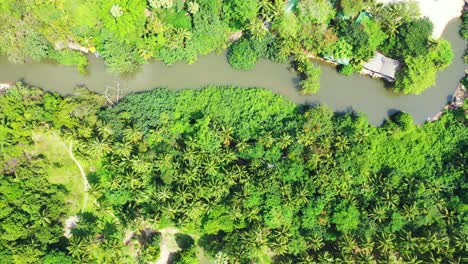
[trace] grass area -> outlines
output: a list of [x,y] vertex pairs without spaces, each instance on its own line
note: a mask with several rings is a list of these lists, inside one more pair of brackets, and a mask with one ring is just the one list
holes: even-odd
[[64,185],[69,192],[67,201],[70,205],[70,214],[76,214],[81,210],[83,201],[86,194],[83,187],[84,183],[80,173],[79,169],[71,158],[68,153],[68,144],[61,138],[57,134],[49,132],[42,133],[37,133],[32,136],[35,143],[35,149],[36,153],[45,155],[51,164],[48,170],[48,179],[51,183]]

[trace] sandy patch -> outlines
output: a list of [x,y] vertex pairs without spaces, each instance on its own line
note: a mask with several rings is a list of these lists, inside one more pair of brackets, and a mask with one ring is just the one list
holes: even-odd
[[181,249],[177,246],[177,244],[175,240],[175,235],[178,231],[176,228],[172,227],[168,227],[163,229],[158,230],[158,233],[159,231],[161,235],[160,248],[160,254],[159,259],[153,264],[167,264],[169,263],[171,254],[176,252]]
[[79,221],[79,217],[77,216],[71,216],[65,221],[64,230],[64,237],[69,238],[73,237],[72,236],[72,229],[76,227],[76,226]]
[[[465,0],[414,0],[419,3],[421,14],[422,16],[426,16],[433,22],[434,26],[433,37],[436,38],[440,38],[446,26],[452,19],[460,17],[463,9],[464,4]],[[408,0],[377,0],[377,2],[384,3],[399,2]]]

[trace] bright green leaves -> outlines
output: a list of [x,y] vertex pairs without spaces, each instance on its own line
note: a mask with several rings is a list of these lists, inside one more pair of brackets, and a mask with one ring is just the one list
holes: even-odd
[[434,41],[428,52],[427,49],[424,54],[415,57],[411,56],[405,58],[405,64],[398,76],[395,88],[396,92],[402,92],[406,94],[419,94],[436,83],[437,72],[444,69],[452,62],[454,55],[449,42],[445,40]]
[[250,70],[254,67],[258,60],[258,57],[255,51],[251,46],[249,41],[243,37],[242,39],[233,44],[228,54],[228,60],[230,64],[234,69],[243,70]]
[[[100,18],[102,21],[105,28],[113,33],[118,40],[125,42],[133,42],[137,39],[142,36],[144,30],[146,18],[144,12],[146,5],[145,1],[135,0],[117,0],[113,1],[107,0],[101,0],[101,9]],[[115,14],[111,13],[113,9]],[[116,14],[119,16],[114,16]]]
[[344,233],[348,233],[357,230],[360,223],[360,213],[358,209],[353,205],[349,205],[345,202],[343,202],[335,209],[336,213],[332,217],[332,222],[336,225],[336,229]]
[[255,19],[258,9],[258,1],[254,0],[228,0],[224,2],[223,10],[226,18],[229,22],[229,25],[234,29],[240,29],[244,28],[249,25],[250,22]]

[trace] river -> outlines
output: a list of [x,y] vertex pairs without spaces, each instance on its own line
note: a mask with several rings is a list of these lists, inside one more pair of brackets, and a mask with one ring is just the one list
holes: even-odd
[[[416,123],[421,123],[439,112],[451,97],[465,71],[465,66],[462,58],[467,44],[458,34],[460,23],[459,19],[455,19],[445,28],[444,37],[451,42],[455,55],[453,63],[445,70],[438,75],[436,87],[432,87],[419,95],[398,95],[386,89],[382,81],[356,74],[352,76],[344,76],[337,73],[333,67],[317,62],[322,70],[320,91],[316,94],[311,96],[303,96],[298,93],[297,87],[298,77],[296,73],[291,71],[287,64],[276,64],[266,60],[261,60],[252,71],[238,71],[231,68],[226,59],[225,54],[212,54],[201,57],[193,64],[177,63],[171,66],[167,66],[160,62],[155,62],[142,66],[139,71],[130,76],[118,78],[120,86],[125,94],[161,87],[177,90],[189,88],[196,89],[209,85],[233,85],[247,87],[262,87],[283,95],[298,104],[312,104],[323,103],[337,111],[351,111],[361,112],[367,115],[371,123],[379,125],[390,115],[398,111],[404,111],[412,114]],[[107,72],[102,61],[91,56],[88,68],[89,73],[85,75],[80,74],[75,68],[56,64],[37,63],[13,64],[4,57],[0,57],[0,81],[16,81],[21,80],[34,86],[65,95],[73,93],[74,88],[78,85],[84,85],[93,91],[103,93],[106,86],[112,86],[117,78]]]

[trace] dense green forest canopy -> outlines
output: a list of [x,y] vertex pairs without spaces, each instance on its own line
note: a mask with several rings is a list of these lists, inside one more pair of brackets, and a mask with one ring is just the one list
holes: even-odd
[[304,80],[300,85],[301,92],[306,94],[318,92],[320,71],[310,62],[310,58],[325,57],[344,62],[339,68],[341,73],[350,74],[361,70],[363,62],[367,61],[378,51],[402,62],[403,67],[399,73],[394,88],[396,92],[418,94],[435,83],[436,73],[449,65],[454,57],[449,43],[442,39],[431,39],[433,26],[429,19],[420,17],[417,4],[413,1],[392,3],[384,5],[372,0],[305,0],[295,1],[273,0],[41,0],[1,0],[0,5],[0,54],[4,54],[13,62],[53,60],[66,65],[76,65],[81,72],[86,72],[87,58],[83,52],[93,52],[103,58],[110,71],[118,74],[135,71],[138,66],[153,60],[159,60],[171,65],[179,60],[192,64],[199,56],[227,49],[228,62],[236,69],[245,70],[251,69],[260,58],[267,58],[276,62],[284,62],[291,58],[295,61],[294,65]]
[[[148,263],[156,260],[163,249],[158,246],[167,236],[162,230],[175,230],[178,251],[173,263],[198,263],[201,250],[216,263],[460,263],[467,252],[468,230],[466,174],[468,129],[463,110],[448,111],[437,121],[416,126],[408,114],[400,113],[380,127],[370,125],[365,116],[353,114],[334,114],[326,106],[298,106],[264,89],[243,89],[231,87],[208,87],[199,91],[189,90],[174,92],[163,89],[130,95],[114,106],[106,106],[102,97],[81,89],[74,97],[62,97],[36,89],[17,85],[0,96],[0,257],[3,263]],[[71,215],[68,185],[49,182],[55,169],[64,166],[38,151],[37,134],[56,135],[69,146],[74,142],[72,151],[87,169],[89,203],[78,212],[79,220],[66,238],[63,223]]]

